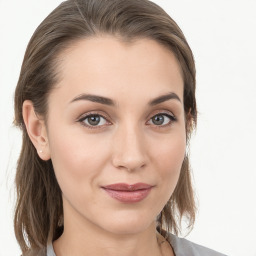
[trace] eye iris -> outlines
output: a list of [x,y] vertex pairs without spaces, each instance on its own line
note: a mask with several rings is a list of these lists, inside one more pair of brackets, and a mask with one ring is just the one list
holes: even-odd
[[96,116],[92,116],[88,117],[88,122],[89,124],[94,126],[99,124],[100,122],[100,117],[95,115]]
[[158,116],[154,116],[152,121],[154,121],[152,122],[156,125],[160,125],[164,123],[164,116],[162,115],[156,115]]

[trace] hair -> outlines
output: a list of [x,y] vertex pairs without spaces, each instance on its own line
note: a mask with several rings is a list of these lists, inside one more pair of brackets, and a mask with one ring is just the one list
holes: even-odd
[[[51,160],[45,161],[41,160],[35,148],[29,138],[22,115],[22,105],[25,100],[31,100],[36,113],[43,117],[47,121],[48,96],[58,80],[58,58],[62,52],[74,43],[83,39],[103,35],[110,35],[127,42],[142,38],[152,39],[169,49],[176,57],[181,68],[184,84],[184,108],[186,123],[187,144],[189,144],[190,135],[196,126],[197,112],[195,94],[195,65],[192,52],[181,30],[172,18],[159,6],[148,0],[67,0],[62,3],[45,18],[35,31],[27,46],[15,94],[15,125],[21,128],[23,134],[22,149],[17,164],[16,181],[17,197],[14,221],[14,226],[16,238],[24,255],[31,251],[36,251],[45,247],[47,242],[55,240],[63,233],[63,225],[62,221],[63,216],[62,193],[56,179]],[[196,209],[188,156],[186,155],[183,162],[179,179],[176,187],[170,199],[161,212],[157,219],[158,228],[162,233],[170,231],[176,234],[180,233],[183,216],[187,219],[189,228],[193,227]]]

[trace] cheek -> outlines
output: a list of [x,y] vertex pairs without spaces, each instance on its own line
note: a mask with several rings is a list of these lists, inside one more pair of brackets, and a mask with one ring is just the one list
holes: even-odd
[[78,192],[82,192],[81,189],[85,191],[89,190],[96,181],[98,176],[103,169],[104,164],[107,157],[108,152],[102,143],[91,136],[83,136],[79,132],[73,133],[71,131],[67,132],[63,131],[53,132],[50,138],[50,145],[51,157],[56,177],[63,193],[65,194],[69,191]]
[[186,147],[186,140],[185,135],[181,134],[181,135],[174,136],[169,139],[162,142],[161,146],[157,147],[154,148],[154,153],[155,159],[161,166],[160,170],[163,170],[165,173],[168,169],[171,170],[179,170],[180,168],[185,155]]
[[176,137],[166,141],[163,145],[156,150],[155,154],[155,158],[157,162],[157,169],[160,175],[160,189],[163,196],[164,200],[168,200],[173,192],[175,188],[179,178],[180,172],[185,155],[186,147],[186,141],[185,136],[176,136]]

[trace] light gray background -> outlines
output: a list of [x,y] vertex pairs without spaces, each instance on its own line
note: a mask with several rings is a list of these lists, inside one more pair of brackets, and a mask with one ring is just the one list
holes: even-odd
[[[154,0],[170,14],[182,29],[194,53],[197,67],[197,96],[199,113],[198,128],[196,133],[192,140],[191,153],[194,181],[199,201],[199,212],[194,230],[188,235],[188,239],[233,256],[256,256],[256,199],[256,170],[255,166],[256,122],[256,16],[256,0],[217,0],[213,1],[205,0]],[[15,167],[21,144],[21,136],[19,131],[12,127],[13,113],[13,96],[26,46],[34,30],[39,24],[61,1],[57,0],[0,0],[0,140],[0,256],[21,255],[15,239],[12,224],[14,201],[14,179]]]

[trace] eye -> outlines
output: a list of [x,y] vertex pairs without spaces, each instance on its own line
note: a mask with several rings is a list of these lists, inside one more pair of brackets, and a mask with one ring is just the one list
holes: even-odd
[[78,120],[81,124],[90,128],[95,128],[109,124],[109,123],[106,118],[101,115],[97,114],[89,114],[85,116],[84,116]]
[[160,113],[156,115],[155,115],[150,119],[149,123],[157,126],[165,126],[169,125],[173,122],[176,121],[176,118],[173,116],[169,114],[165,113]]

